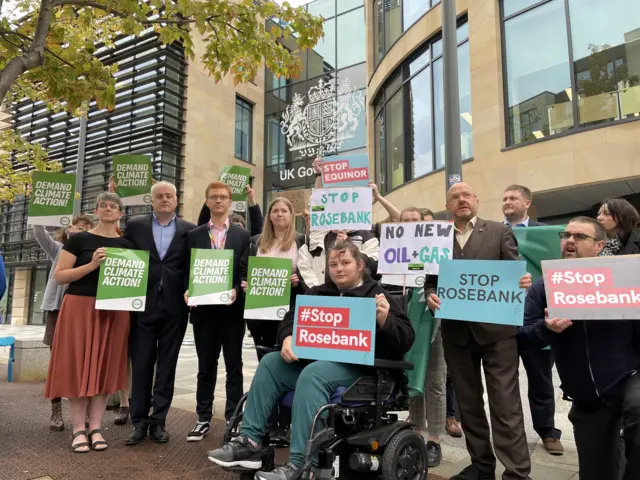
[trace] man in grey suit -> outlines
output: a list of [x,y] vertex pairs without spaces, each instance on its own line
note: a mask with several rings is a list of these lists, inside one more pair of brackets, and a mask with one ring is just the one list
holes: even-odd
[[[562,433],[559,429],[555,428],[555,398],[552,373],[554,359],[552,351],[548,347],[544,349],[531,351],[521,351],[520,356],[527,374],[528,384],[528,397],[534,429],[542,440],[545,450],[552,455],[561,455],[565,452],[560,440]],[[504,223],[513,228],[544,226],[545,224],[529,219],[528,212],[531,205],[532,195],[530,189],[522,185],[509,185],[504,192],[502,202],[502,210],[505,217]]]
[[[495,480],[496,459],[491,444],[491,435],[484,408],[481,364],[484,371],[490,408],[492,430],[496,455],[505,467],[504,480],[529,479],[531,464],[525,432],[518,377],[519,360],[515,326],[448,320],[444,320],[441,325],[446,363],[450,370],[457,397],[467,448],[472,460],[472,464],[450,480]],[[448,190],[446,208],[453,216],[455,232],[453,258],[474,260],[519,260],[517,243],[510,228],[503,223],[485,220],[477,217],[479,201],[475,192],[468,184],[458,183]],[[427,275],[425,285],[428,307],[434,311],[440,307],[440,300],[436,294],[437,276]],[[519,283],[522,288],[530,287],[530,275],[525,275]]]

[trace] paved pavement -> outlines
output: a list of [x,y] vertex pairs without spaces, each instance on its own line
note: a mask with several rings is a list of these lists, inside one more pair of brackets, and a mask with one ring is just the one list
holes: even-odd
[[[207,478],[226,478],[215,468],[194,460],[193,453],[203,454],[202,446],[193,447],[185,453],[181,447],[187,445],[183,439],[195,420],[195,402],[197,359],[191,328],[189,328],[180,355],[172,413],[178,425],[173,428],[173,438],[170,444],[179,447],[175,454],[190,459],[190,464],[197,467],[198,472],[183,477],[177,463],[173,468],[174,476],[152,477],[157,478],[186,479]],[[526,374],[521,366],[520,375],[521,391],[523,399],[527,436],[533,464],[532,478],[550,480],[577,480],[577,455],[571,427],[567,415],[570,404],[560,399],[559,381],[556,374],[553,379],[558,397],[556,412],[556,426],[563,431],[564,457],[554,457],[546,453],[540,440],[533,430],[526,393],[527,389]],[[440,467],[429,471],[446,478],[458,472],[470,463],[463,440],[446,436],[443,441],[443,461]],[[37,422],[31,435],[38,437],[40,431],[47,437],[51,435],[46,429],[46,413],[48,404],[42,400],[40,386],[32,390],[25,402],[37,404],[45,411],[37,420],[30,418],[24,421]],[[249,388],[257,363],[251,339],[246,337],[243,345],[245,390]],[[42,338],[42,327],[13,327],[2,325],[0,329],[0,336],[14,335],[19,338],[30,339]],[[216,386],[215,417],[221,420],[224,416],[224,386],[225,380],[224,363],[221,355],[218,379]],[[145,465],[150,462],[161,469],[161,465],[150,461],[151,456],[161,463],[166,453],[151,444],[147,448],[150,458],[144,457]],[[119,442],[112,446],[111,452],[117,451],[121,445],[124,450],[123,457],[129,457],[129,449],[124,449],[123,443],[127,430],[122,427],[113,427],[112,432],[117,430]],[[26,473],[15,480],[34,479],[48,474],[55,480],[77,478],[70,474],[56,476],[45,470],[38,476]],[[0,480],[11,480],[15,478],[3,476],[2,471],[6,450],[0,449],[3,453],[0,457]],[[5,382],[0,382],[0,405],[5,396],[3,392],[13,386]],[[0,347],[0,364],[7,361],[3,359],[9,352]],[[69,453],[61,453],[66,462],[77,457]],[[114,473],[101,478],[125,479]],[[0,422],[0,437],[7,426]],[[35,448],[30,453],[37,456],[39,451]],[[499,473],[503,469],[499,464]],[[148,478],[141,476],[134,478]]]

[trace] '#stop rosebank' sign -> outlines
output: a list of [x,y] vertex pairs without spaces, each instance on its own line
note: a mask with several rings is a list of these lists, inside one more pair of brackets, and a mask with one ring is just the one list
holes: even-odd
[[354,364],[373,365],[375,357],[375,341],[376,327],[375,298],[365,298],[313,296],[299,295],[296,299],[296,305],[293,336],[293,352],[299,359],[322,360]]

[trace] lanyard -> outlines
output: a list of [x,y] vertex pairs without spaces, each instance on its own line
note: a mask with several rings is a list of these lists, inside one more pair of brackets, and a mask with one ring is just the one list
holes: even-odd
[[219,245],[216,245],[216,240],[213,236],[211,231],[211,227],[214,225],[210,222],[208,232],[210,238],[212,249],[223,249],[225,244],[228,231],[228,228],[225,227],[224,232],[224,234],[221,241]]

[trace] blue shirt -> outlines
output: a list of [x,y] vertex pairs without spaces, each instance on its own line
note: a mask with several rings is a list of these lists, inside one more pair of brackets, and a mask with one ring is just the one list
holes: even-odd
[[529,225],[529,217],[527,216],[525,220],[515,225],[511,225],[505,218],[504,223],[504,224],[511,227],[528,227]]
[[152,230],[155,243],[160,259],[162,260],[166,254],[176,231],[176,218],[175,213],[167,225],[161,225],[154,212],[152,219]]

